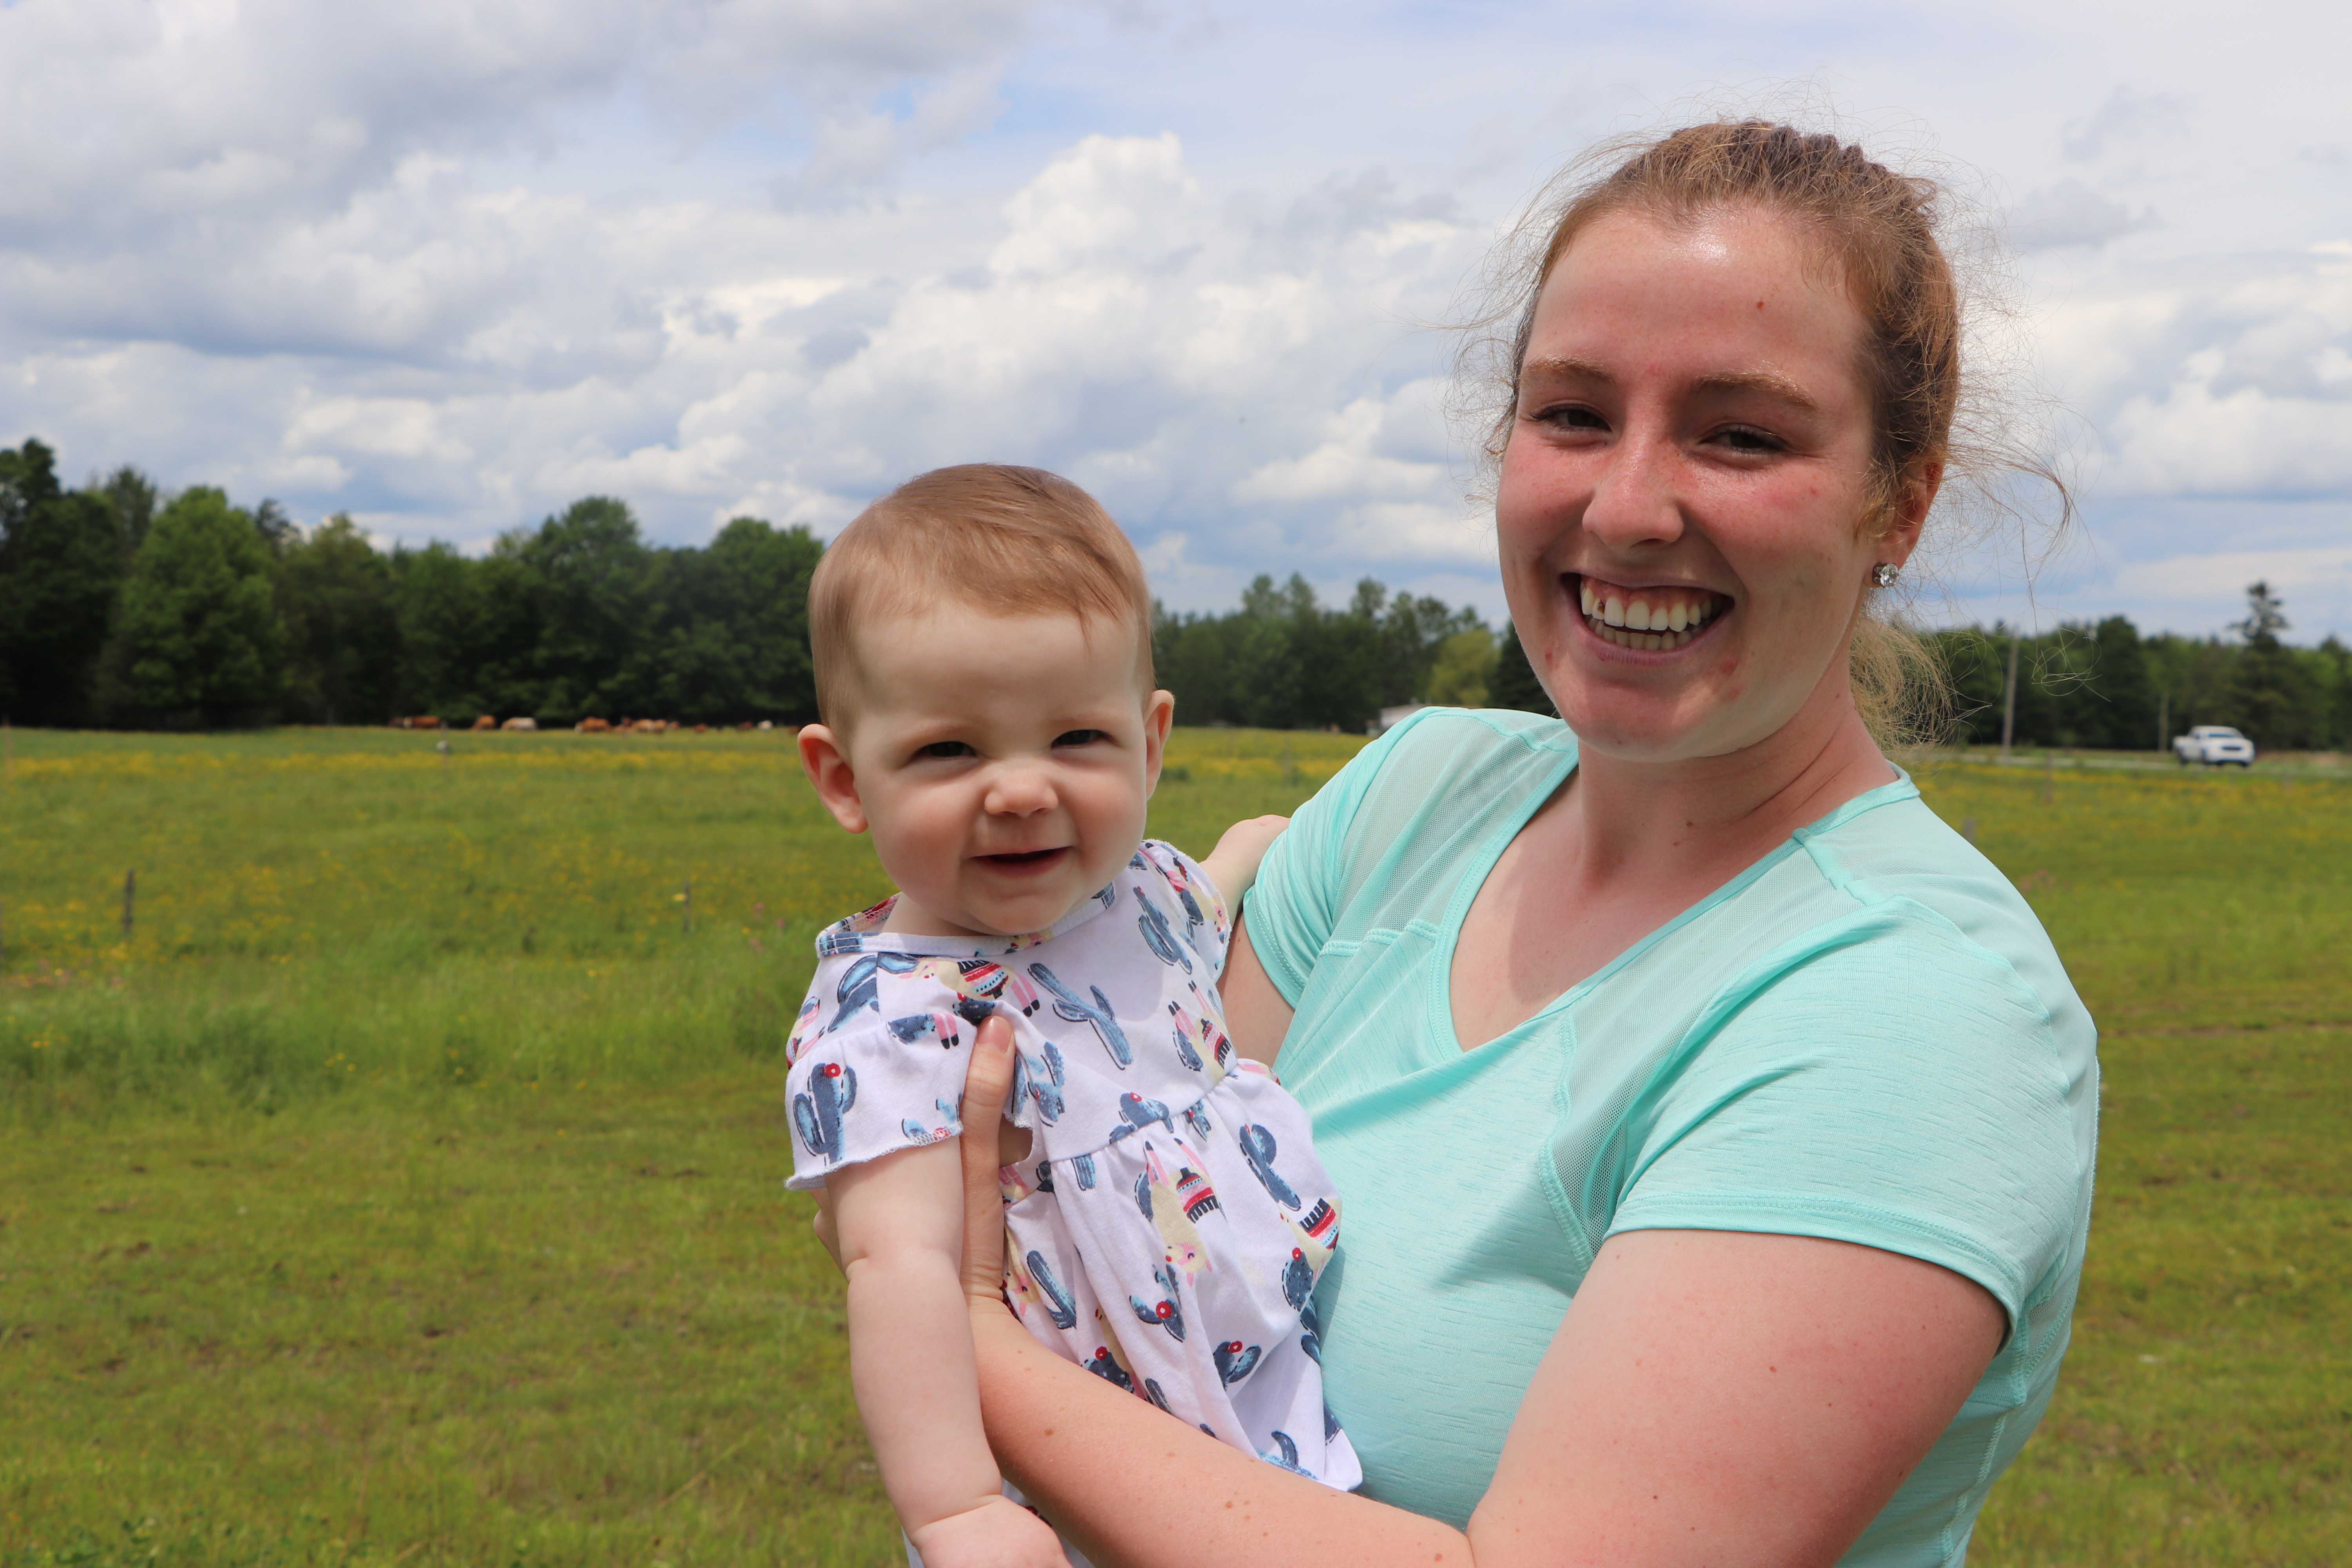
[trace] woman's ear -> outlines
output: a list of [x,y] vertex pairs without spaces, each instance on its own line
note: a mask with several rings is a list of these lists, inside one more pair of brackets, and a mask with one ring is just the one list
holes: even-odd
[[796,741],[803,769],[824,805],[845,831],[864,833],[869,825],[858,794],[855,775],[843,742],[828,726],[814,724],[801,727]]
[[1879,537],[1883,558],[1900,567],[1916,546],[1927,518],[1940,487],[1945,467],[1940,461],[1923,464],[1904,480],[1886,516],[1890,527]]
[[1145,792],[1147,798],[1156,790],[1163,763],[1165,744],[1172,721],[1173,695],[1165,689],[1155,689],[1147,700],[1144,710]]

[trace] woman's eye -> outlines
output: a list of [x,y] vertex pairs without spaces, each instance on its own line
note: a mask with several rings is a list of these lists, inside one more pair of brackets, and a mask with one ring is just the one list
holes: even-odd
[[1108,739],[1107,733],[1097,729],[1077,729],[1064,732],[1056,737],[1054,743],[1056,747],[1081,746],[1091,744]]
[[1569,405],[1543,408],[1532,416],[1535,422],[1560,429],[1579,431],[1604,431],[1607,427],[1606,421],[1595,411],[1584,405]]
[[949,759],[974,754],[972,749],[968,743],[955,741],[945,741],[931,743],[919,749],[916,754],[919,758]]
[[1745,426],[1733,426],[1723,429],[1717,434],[1716,439],[1732,450],[1745,454],[1760,454],[1780,451],[1783,446],[1777,438],[1760,430]]

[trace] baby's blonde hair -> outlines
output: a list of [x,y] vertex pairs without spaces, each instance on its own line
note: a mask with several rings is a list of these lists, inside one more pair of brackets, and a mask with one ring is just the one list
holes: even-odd
[[1091,627],[1097,621],[1133,628],[1140,689],[1152,689],[1151,599],[1140,560],[1120,528],[1087,491],[1065,479],[1036,468],[969,463],[919,474],[871,504],[828,545],[809,584],[809,622],[818,708],[825,723],[839,728],[854,712],[855,634],[860,626],[946,602],[1012,616],[1065,612]]

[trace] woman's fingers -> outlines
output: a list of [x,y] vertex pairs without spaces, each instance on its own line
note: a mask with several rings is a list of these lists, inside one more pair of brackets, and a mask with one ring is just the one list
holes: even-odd
[[1002,1301],[1003,1287],[1003,1210],[999,1184],[999,1126],[1013,1079],[1014,1057],[1011,1026],[1003,1016],[990,1016],[977,1029],[961,1105],[961,1148],[965,1207],[962,1277],[967,1295],[994,1302]]

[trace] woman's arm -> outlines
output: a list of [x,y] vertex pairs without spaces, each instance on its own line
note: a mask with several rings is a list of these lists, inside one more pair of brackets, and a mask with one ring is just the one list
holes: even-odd
[[1295,1014],[1256,957],[1243,921],[1237,917],[1219,986],[1227,1031],[1240,1054],[1272,1067]]
[[[973,1138],[965,1152],[968,1226],[965,1251],[982,1409],[997,1459],[1033,1501],[1103,1568],[1192,1568],[1201,1561],[1511,1568],[1582,1564],[1786,1568],[1832,1563],[1942,1433],[1999,1343],[2003,1314],[1980,1287],[1937,1267],[1874,1249],[1798,1237],[1711,1232],[1639,1232],[1611,1238],[1590,1272],[1523,1400],[1490,1489],[1465,1532],[1287,1473],[1192,1430],[1036,1345],[1001,1303],[1001,1233],[992,1145]],[[988,1026],[977,1043],[965,1103],[976,1123],[1010,1080],[1009,1032]]]
[[846,1284],[852,1380],[856,1400],[889,1497],[910,1538],[931,1568],[1060,1568],[1066,1561],[1050,1531],[1001,1494],[1001,1479],[982,1432],[970,1325],[957,1269],[963,1213],[958,1153],[942,1142],[841,1169],[828,1180]]

